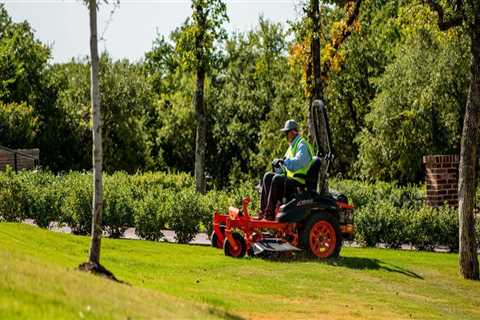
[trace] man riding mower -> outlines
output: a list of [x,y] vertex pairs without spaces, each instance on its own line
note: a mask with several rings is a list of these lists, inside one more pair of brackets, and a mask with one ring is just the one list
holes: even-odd
[[286,136],[289,143],[289,147],[285,155],[284,159],[275,159],[272,164],[273,172],[267,172],[263,179],[261,197],[261,209],[259,217],[271,220],[275,220],[275,210],[279,201],[295,193],[298,188],[305,188],[306,178],[308,170],[313,163],[315,154],[312,146],[306,140],[302,138],[298,132],[298,126],[294,119],[287,121],[281,130]]
[[[214,247],[223,248],[225,255],[239,258],[247,254],[251,256],[279,254],[286,253],[290,254],[304,250],[309,256],[317,258],[328,258],[338,256],[344,239],[353,240],[354,231],[353,218],[353,206],[348,203],[348,199],[343,195],[331,192],[316,192],[322,164],[326,171],[333,157],[330,142],[330,131],[325,107],[321,101],[316,101],[312,104],[311,115],[314,125],[313,132],[319,152],[315,155],[312,146],[298,134],[298,126],[294,120],[288,120],[282,130],[286,135],[289,142],[289,147],[283,160],[273,160],[274,172],[265,174],[262,185],[261,208],[258,219],[250,216],[248,211],[249,197],[243,200],[242,209],[230,208],[228,214],[215,213],[213,222],[214,228],[211,239]],[[321,121],[327,135],[325,148],[320,142],[319,128]]]

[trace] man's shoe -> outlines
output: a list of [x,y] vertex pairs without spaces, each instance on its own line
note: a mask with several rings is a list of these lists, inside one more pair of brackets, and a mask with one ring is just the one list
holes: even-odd
[[266,212],[265,217],[266,220],[271,220],[271,221],[275,220],[275,214],[272,212]]
[[260,211],[262,210],[258,211],[257,215],[259,220],[265,219],[265,215],[264,211]]

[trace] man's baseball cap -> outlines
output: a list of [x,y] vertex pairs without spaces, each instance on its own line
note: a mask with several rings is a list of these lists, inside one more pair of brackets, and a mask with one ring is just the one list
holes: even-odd
[[293,130],[298,130],[298,126],[295,120],[291,119],[285,122],[284,128],[283,128],[279,131],[286,132]]

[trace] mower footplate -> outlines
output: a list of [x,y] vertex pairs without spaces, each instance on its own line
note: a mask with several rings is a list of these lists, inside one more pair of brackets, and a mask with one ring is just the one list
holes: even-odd
[[265,238],[253,244],[252,247],[254,255],[258,255],[262,253],[284,253],[298,251],[302,251],[302,250],[281,239],[277,238]]

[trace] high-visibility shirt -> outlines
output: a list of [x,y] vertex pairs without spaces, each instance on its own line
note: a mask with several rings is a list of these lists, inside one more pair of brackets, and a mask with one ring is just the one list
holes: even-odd
[[315,153],[313,148],[307,140],[303,138],[298,134],[290,144],[290,145],[285,155],[285,159],[284,163],[286,170],[286,174],[288,178],[295,180],[301,184],[305,184],[306,175],[311,165],[315,161],[313,160]]

